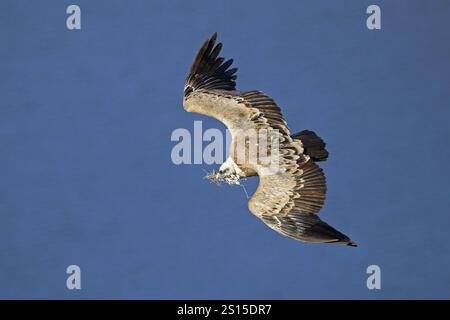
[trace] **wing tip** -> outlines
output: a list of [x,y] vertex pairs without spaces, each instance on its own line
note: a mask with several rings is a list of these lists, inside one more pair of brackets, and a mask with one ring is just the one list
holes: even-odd
[[358,247],[357,243],[351,240],[347,243],[347,246],[356,247]]
[[192,65],[185,84],[185,97],[196,89],[212,89],[235,90],[236,85],[235,81],[237,77],[236,73],[237,68],[230,68],[233,62],[233,59],[224,60],[223,58],[219,56],[223,46],[220,42],[216,44],[218,33],[214,32],[212,36],[204,42],[197,54]]

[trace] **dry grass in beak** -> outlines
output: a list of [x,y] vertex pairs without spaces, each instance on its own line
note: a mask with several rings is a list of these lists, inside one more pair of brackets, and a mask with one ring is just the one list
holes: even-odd
[[206,174],[203,179],[208,179],[210,182],[215,184],[218,186],[220,186],[222,182],[226,183],[230,185],[238,185],[242,187],[246,196],[248,200],[249,196],[244,185],[240,183],[246,179],[236,174],[232,174],[224,177],[214,170],[212,170],[209,174],[206,170],[202,169]]
[[241,180],[245,180],[243,178],[236,174],[231,174],[226,176],[222,176],[219,172],[217,172],[214,170],[209,173],[205,170],[206,176],[204,176],[204,178],[217,185],[221,185],[219,184],[224,183],[231,185],[241,185]]

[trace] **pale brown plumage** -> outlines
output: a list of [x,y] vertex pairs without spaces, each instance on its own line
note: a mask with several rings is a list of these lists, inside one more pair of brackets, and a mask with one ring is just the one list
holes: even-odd
[[[233,61],[232,59],[226,61],[218,56],[222,47],[220,43],[215,46],[216,33],[212,38],[206,41],[195,58],[185,84],[183,105],[186,111],[202,114],[213,117],[225,124],[230,131],[232,138],[230,154],[234,161],[247,176],[258,175],[260,180],[256,191],[249,201],[248,206],[251,212],[273,229],[286,236],[303,241],[345,244],[356,246],[349,238],[321,220],[317,214],[324,204],[326,192],[326,180],[322,170],[314,161],[325,160],[328,155],[324,142],[309,130],[292,136],[280,109],[272,98],[258,91],[250,91],[244,92],[236,91],[235,84],[237,68],[229,69]],[[237,139],[252,130],[265,130],[279,142],[279,167],[275,170],[269,170],[268,165],[241,161],[236,157]],[[313,153],[306,152],[300,137],[305,137],[304,142],[319,141],[307,149],[314,150],[319,157],[315,158]],[[267,148],[270,148],[271,139]]]

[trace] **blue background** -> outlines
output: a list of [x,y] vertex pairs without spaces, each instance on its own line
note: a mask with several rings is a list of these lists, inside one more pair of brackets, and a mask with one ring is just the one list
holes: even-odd
[[[82,9],[82,31],[69,31],[66,27],[66,8],[72,1],[11,1],[0,2],[0,298],[256,298],[276,299],[357,298],[450,298],[449,213],[449,94],[450,51],[449,36],[450,3],[446,1],[154,1],[75,1]],[[277,235],[248,211],[245,197],[240,187],[216,187],[201,179],[205,172],[219,166],[172,164],[170,135],[175,128],[193,128],[193,121],[202,119],[204,128],[225,126],[214,120],[185,112],[182,107],[182,88],[188,68],[201,43],[216,30],[224,46],[224,56],[235,58],[239,70],[238,89],[261,89],[273,97],[282,108],[292,130],[313,129],[327,141],[331,157],[323,166],[328,176],[329,196],[320,217],[358,241],[359,248],[303,244]],[[371,31],[366,28],[366,6],[376,3],[382,8],[382,31]],[[66,288],[66,266],[77,263],[82,269],[82,289],[70,291]],[[366,286],[366,268],[373,263],[382,267],[382,289],[369,291]],[[253,191],[258,180],[246,183]]]

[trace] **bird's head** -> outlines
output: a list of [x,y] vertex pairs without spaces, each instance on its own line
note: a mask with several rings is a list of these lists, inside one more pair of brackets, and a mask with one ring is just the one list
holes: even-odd
[[205,177],[218,185],[222,182],[232,185],[234,184],[239,185],[241,181],[245,176],[242,171],[238,170],[238,169],[234,162],[229,157],[220,167],[218,172],[213,171]]
[[227,161],[220,166],[218,173],[218,176],[221,177],[226,177],[237,173],[233,165]]

